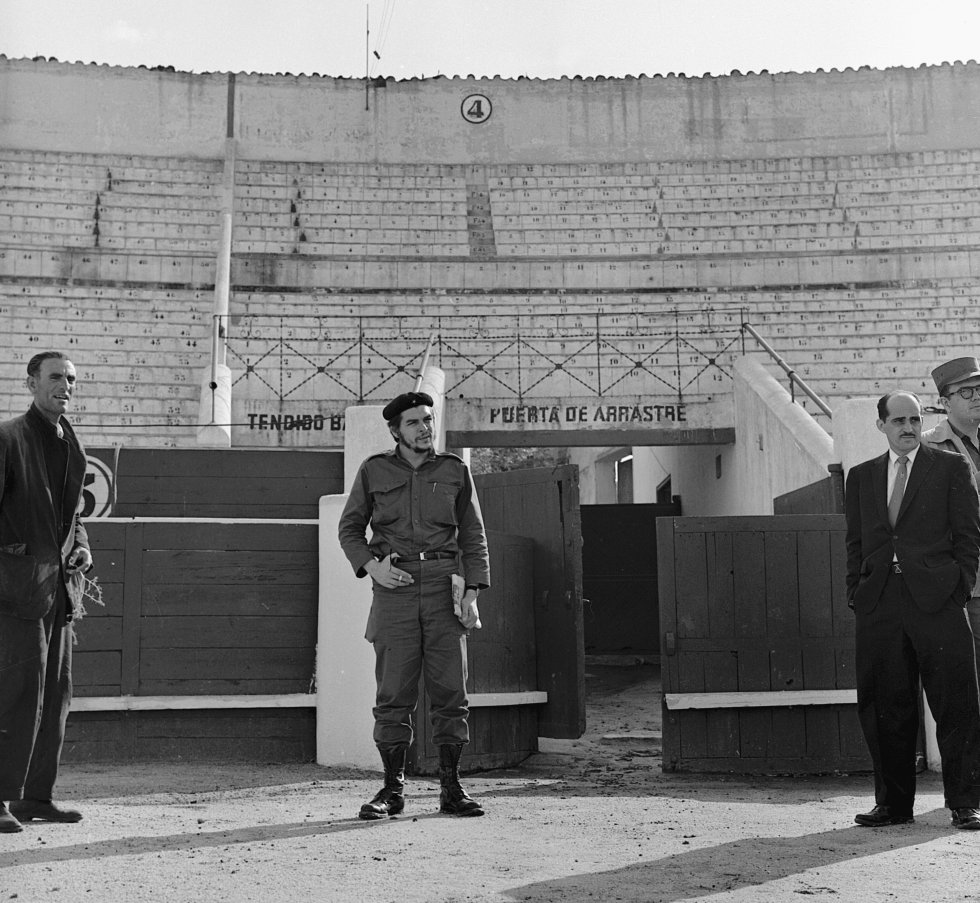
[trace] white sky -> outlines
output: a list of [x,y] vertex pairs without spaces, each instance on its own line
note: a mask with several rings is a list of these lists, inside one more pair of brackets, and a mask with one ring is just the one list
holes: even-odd
[[[362,77],[370,59],[370,74],[403,78],[444,75],[558,78],[563,75],[726,74],[733,70],[782,72],[867,66],[878,68],[963,61],[980,57],[980,0],[625,0],[370,0],[181,0],[0,0],[0,52],[10,58],[41,56],[126,66],[170,66],[187,71],[281,72]],[[364,37],[370,11],[370,44]]]

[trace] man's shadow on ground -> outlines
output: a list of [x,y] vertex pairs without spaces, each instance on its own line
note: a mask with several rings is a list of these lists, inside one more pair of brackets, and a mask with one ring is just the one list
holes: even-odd
[[[265,842],[326,835],[354,830],[407,827],[413,822],[435,818],[453,818],[438,812],[427,812],[412,816],[391,818],[377,821],[365,821],[356,817],[323,821],[313,821],[245,827],[236,829],[207,832],[185,832],[180,834],[139,836],[18,850],[0,854],[0,869],[50,863],[121,856],[144,855],[150,853],[171,853],[242,844]],[[25,827],[26,832],[37,826],[29,823]]]
[[[917,817],[916,824],[874,829],[854,826],[795,837],[768,837],[748,838],[665,856],[649,862],[638,862],[616,870],[595,872],[523,885],[503,892],[514,900],[548,903],[557,900],[615,900],[624,903],[673,903],[756,887],[862,857],[923,845],[951,835],[946,809],[939,809]],[[816,876],[811,883],[801,876],[797,894],[836,893],[834,888],[822,886]]]

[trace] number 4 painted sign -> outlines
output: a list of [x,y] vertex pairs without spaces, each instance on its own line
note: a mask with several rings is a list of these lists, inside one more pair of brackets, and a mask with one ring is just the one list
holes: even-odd
[[464,119],[470,123],[479,124],[485,122],[489,119],[492,112],[492,105],[489,99],[485,95],[479,94],[472,94],[463,99],[461,106],[461,113]]

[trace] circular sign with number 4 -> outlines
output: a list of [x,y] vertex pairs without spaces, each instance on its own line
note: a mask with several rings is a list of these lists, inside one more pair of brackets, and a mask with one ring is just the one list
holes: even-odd
[[479,124],[485,122],[489,119],[492,112],[492,105],[489,99],[485,95],[479,94],[471,94],[462,101],[461,108],[461,113],[464,119],[470,123]]

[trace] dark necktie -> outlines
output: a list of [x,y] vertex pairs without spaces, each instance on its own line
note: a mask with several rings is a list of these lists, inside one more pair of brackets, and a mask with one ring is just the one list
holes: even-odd
[[898,468],[895,481],[890,499],[888,505],[888,513],[891,526],[894,527],[898,517],[904,495],[907,479],[907,472],[908,456],[902,456],[898,458]]

